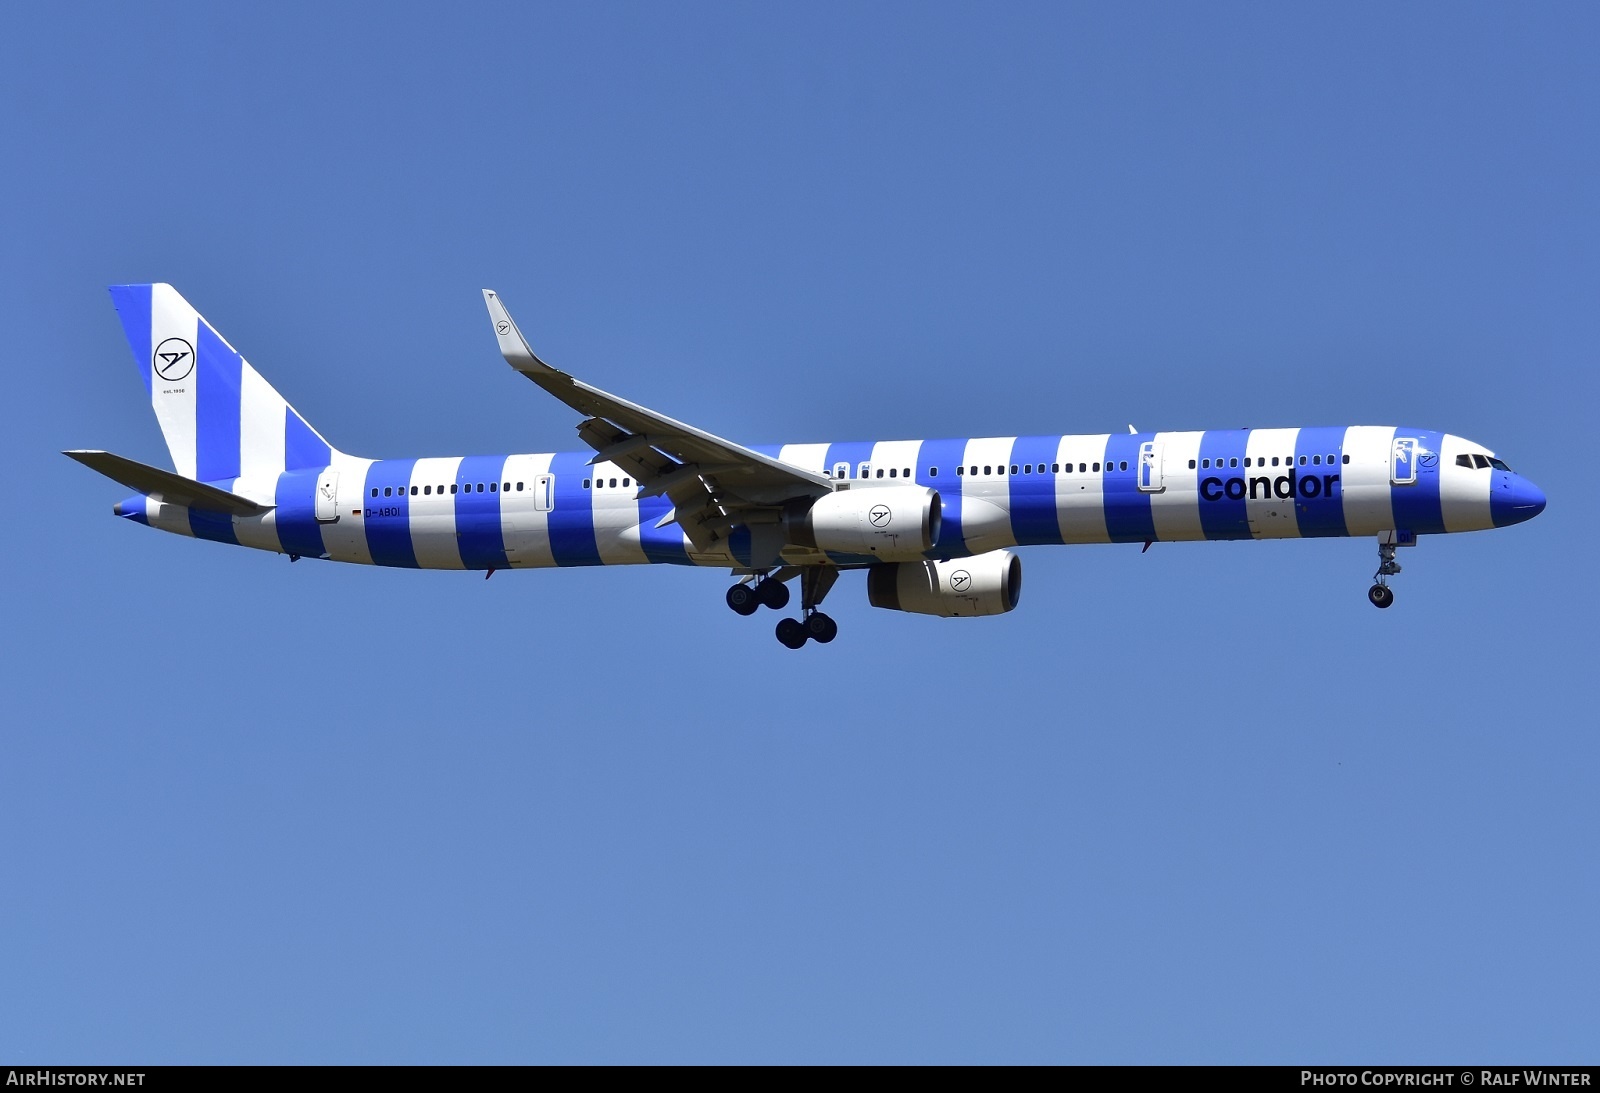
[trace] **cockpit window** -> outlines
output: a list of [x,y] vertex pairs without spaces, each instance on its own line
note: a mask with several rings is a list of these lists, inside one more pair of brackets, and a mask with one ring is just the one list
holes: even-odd
[[1479,454],[1474,454],[1473,458],[1475,465],[1479,469],[1486,469],[1489,465],[1489,461],[1486,456]]
[[1489,458],[1488,463],[1495,469],[1508,472],[1511,472],[1511,468],[1504,462],[1497,458]]
[[1458,455],[1455,461],[1457,466],[1465,467],[1470,469],[1474,466],[1471,455],[1463,453]]

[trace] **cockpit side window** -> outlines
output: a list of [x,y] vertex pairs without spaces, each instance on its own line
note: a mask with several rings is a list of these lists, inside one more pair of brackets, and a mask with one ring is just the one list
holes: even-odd
[[1511,468],[1504,462],[1497,458],[1488,458],[1489,465],[1498,470],[1511,472]]

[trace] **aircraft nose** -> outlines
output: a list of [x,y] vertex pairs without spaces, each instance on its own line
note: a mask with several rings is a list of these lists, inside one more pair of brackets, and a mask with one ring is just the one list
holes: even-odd
[[1547,503],[1546,495],[1539,487],[1527,479],[1518,477],[1518,488],[1514,492],[1518,494],[1518,508],[1527,512],[1523,519],[1529,519],[1543,512]]
[[1546,496],[1540,488],[1522,476],[1513,473],[1504,475],[1494,494],[1492,507],[1495,511],[1495,522],[1497,526],[1523,522],[1531,519],[1543,512],[1547,502]]

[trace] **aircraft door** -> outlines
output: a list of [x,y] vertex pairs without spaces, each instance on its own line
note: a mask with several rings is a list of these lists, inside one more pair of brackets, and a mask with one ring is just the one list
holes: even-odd
[[1391,485],[1411,485],[1417,481],[1417,454],[1418,438],[1396,437],[1393,442],[1392,448]]
[[339,471],[330,468],[323,471],[318,477],[314,501],[314,516],[317,523],[332,523],[338,521],[338,487]]
[[1138,471],[1138,490],[1147,493],[1164,492],[1162,457],[1162,443],[1154,441],[1142,442],[1140,447]]

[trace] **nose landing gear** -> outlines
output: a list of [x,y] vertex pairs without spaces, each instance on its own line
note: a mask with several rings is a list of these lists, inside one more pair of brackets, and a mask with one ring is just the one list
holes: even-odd
[[1375,583],[1370,588],[1368,594],[1369,601],[1377,608],[1386,609],[1393,604],[1395,597],[1393,590],[1388,587],[1388,578],[1401,572],[1402,568],[1395,559],[1398,533],[1380,534],[1378,546],[1380,565],[1374,576]]

